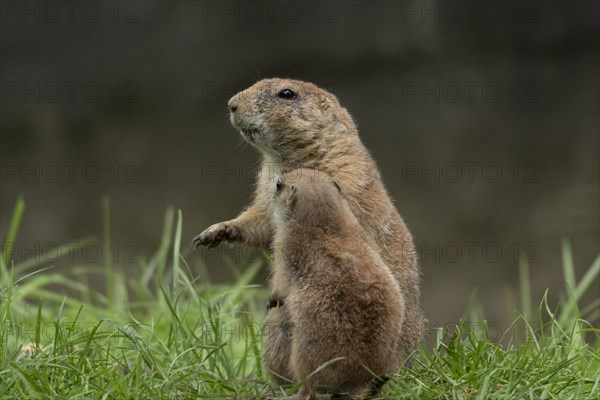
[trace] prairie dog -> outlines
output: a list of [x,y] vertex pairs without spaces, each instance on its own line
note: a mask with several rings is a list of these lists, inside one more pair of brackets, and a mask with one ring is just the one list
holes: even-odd
[[[252,246],[271,248],[274,234],[271,219],[273,208],[271,189],[279,173],[299,168],[309,168],[327,172],[339,186],[350,209],[360,224],[367,240],[389,268],[399,285],[404,301],[404,321],[399,335],[402,350],[407,355],[416,348],[422,337],[424,320],[420,305],[420,271],[412,236],[393,204],[384,186],[375,162],[361,141],[351,116],[334,95],[311,83],[295,80],[273,78],[262,80],[232,97],[228,103],[232,125],[241,132],[243,138],[262,154],[262,163],[253,201],[237,218],[212,225],[193,239],[194,246],[216,246],[222,241],[240,241]],[[276,373],[289,378],[286,369],[289,345],[286,338],[286,333],[283,329],[280,335],[274,335],[271,350],[279,343],[280,351],[267,352],[267,366]],[[270,321],[279,318],[284,322],[288,316],[276,307],[269,315]]]
[[[363,239],[362,228],[341,193],[339,187],[328,175],[316,170],[300,169],[282,175],[273,187],[274,205],[272,224],[274,230],[272,291],[274,297],[284,299],[283,307],[289,313],[291,334],[291,354],[288,367],[295,381],[305,381],[297,396],[298,399],[314,398],[316,389],[340,390],[355,398],[366,394],[375,378],[394,373],[400,361],[398,333],[402,326],[404,307],[399,285],[381,258]],[[315,373],[318,368],[328,362],[332,364]]]

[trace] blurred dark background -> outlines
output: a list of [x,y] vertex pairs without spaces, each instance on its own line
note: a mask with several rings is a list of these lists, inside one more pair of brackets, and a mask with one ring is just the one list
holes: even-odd
[[[364,142],[376,158],[390,193],[414,235],[423,264],[423,305],[432,327],[458,321],[475,289],[489,319],[507,328],[511,308],[518,305],[519,260],[529,259],[534,299],[540,299],[547,287],[553,300],[563,289],[561,239],[568,239],[573,248],[578,279],[599,253],[599,3],[588,1],[512,1],[478,2],[408,1],[317,1],[274,2],[160,1],[86,2],[3,1],[1,36],[1,151],[2,165],[1,212],[3,236],[18,195],[23,195],[27,208],[15,253],[16,261],[49,251],[56,245],[92,234],[102,237],[102,197],[110,198],[114,262],[125,269],[134,268],[135,261],[152,255],[160,241],[166,207],[183,210],[183,252],[197,274],[205,264],[213,282],[234,280],[228,264],[243,265],[259,253],[238,247],[191,253],[190,239],[212,223],[234,217],[250,199],[258,155],[229,124],[226,103],[230,96],[261,78],[277,76],[311,81],[334,92],[355,118]],[[61,268],[74,263],[65,256],[55,262],[50,256],[48,262]],[[586,301],[600,297],[597,281]]]

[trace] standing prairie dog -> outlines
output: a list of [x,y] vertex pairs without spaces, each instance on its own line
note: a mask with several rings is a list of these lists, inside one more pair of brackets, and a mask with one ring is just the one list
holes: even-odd
[[[339,186],[350,208],[361,226],[367,240],[379,254],[399,284],[404,301],[404,321],[399,335],[402,350],[407,354],[415,349],[423,334],[423,316],[420,306],[420,271],[412,237],[388,195],[374,161],[361,141],[351,116],[334,95],[310,83],[294,80],[273,78],[262,80],[228,100],[232,125],[241,132],[243,138],[260,152],[263,158],[253,201],[237,218],[212,225],[193,239],[194,246],[216,246],[222,241],[240,241],[252,246],[258,246],[270,249],[273,239],[272,215],[273,203],[270,189],[279,173],[299,168],[309,168],[327,172]],[[273,308],[268,317],[270,321],[281,320],[281,335],[275,335],[269,348],[278,350],[267,351],[267,366],[279,376],[291,378],[287,369],[290,345],[286,328],[288,316],[280,308]]]
[[[373,382],[383,376],[394,373],[400,361],[398,333],[402,326],[404,305],[398,283],[380,257],[364,240],[362,228],[344,199],[339,187],[328,175],[316,170],[300,169],[282,175],[273,187],[274,209],[272,224],[274,230],[272,292],[274,298],[283,299],[283,304],[276,304],[275,308],[284,308],[289,316],[291,335],[291,350],[289,369],[295,382],[304,382],[296,399],[313,399],[318,388],[342,391],[354,398],[367,394]],[[315,373],[319,367],[331,360],[332,364]]]

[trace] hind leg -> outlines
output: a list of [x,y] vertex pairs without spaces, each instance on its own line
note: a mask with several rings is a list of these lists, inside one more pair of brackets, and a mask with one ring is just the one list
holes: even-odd
[[293,381],[293,377],[290,368],[290,361],[292,341],[292,323],[285,305],[273,308],[271,308],[267,316],[267,335],[265,357],[267,367],[271,373],[272,378],[279,384],[286,384]]

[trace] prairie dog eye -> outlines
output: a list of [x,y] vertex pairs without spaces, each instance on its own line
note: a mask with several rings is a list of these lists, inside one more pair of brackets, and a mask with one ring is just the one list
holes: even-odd
[[289,89],[283,89],[278,93],[278,97],[286,99],[292,99],[296,97],[297,95],[295,92]]
[[276,188],[277,192],[280,192],[284,186],[283,182],[279,179],[278,180],[276,184]]

